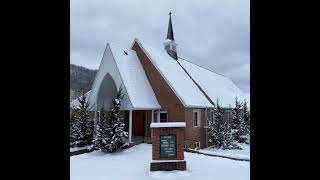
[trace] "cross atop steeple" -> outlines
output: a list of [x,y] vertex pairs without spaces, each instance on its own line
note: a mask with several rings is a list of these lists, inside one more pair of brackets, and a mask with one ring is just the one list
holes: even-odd
[[170,11],[168,15],[170,16],[169,21],[168,30],[167,35],[167,39],[174,40],[174,38],[172,24],[171,16],[172,12]]
[[178,59],[177,54],[176,47],[177,45],[174,40],[173,30],[172,25],[171,16],[172,12],[168,12],[170,13],[168,15],[170,16],[169,21],[167,36],[166,41],[164,43],[165,48],[167,52],[172,58],[177,60]]

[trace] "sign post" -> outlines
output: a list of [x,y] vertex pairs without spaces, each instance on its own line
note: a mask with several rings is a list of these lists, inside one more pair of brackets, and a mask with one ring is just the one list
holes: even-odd
[[172,122],[168,123],[151,123],[150,127],[152,129],[151,133],[152,143],[152,161],[150,165],[150,171],[159,171],[163,170],[167,171],[174,170],[186,170],[186,162],[184,159],[184,129],[186,125],[184,122]]

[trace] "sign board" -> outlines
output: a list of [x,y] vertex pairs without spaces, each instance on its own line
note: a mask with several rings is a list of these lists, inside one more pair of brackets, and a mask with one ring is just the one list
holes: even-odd
[[176,134],[168,134],[164,135],[160,135],[160,158],[175,158],[176,156]]

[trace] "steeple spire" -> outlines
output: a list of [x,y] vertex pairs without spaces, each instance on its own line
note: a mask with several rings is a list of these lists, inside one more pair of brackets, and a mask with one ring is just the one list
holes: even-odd
[[174,40],[173,30],[172,25],[171,16],[172,12],[170,12],[169,15],[170,16],[169,21],[167,36],[166,41],[164,43],[165,48],[167,52],[173,59],[178,60],[178,58],[176,48],[177,45]]
[[174,38],[172,24],[171,16],[172,12],[169,12],[169,17],[170,15],[169,22],[167,35],[167,39],[173,40],[174,42]]

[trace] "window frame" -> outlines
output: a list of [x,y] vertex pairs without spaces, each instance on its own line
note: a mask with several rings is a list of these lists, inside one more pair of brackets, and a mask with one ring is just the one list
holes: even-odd
[[210,111],[211,119],[212,123],[215,123],[216,119],[214,110],[212,110]]
[[[193,109],[192,117],[193,119],[193,127],[197,128],[200,127],[201,127],[201,110],[199,109]],[[197,113],[197,120],[195,121],[195,117],[195,113]],[[198,124],[195,125],[195,122]]]
[[[201,145],[200,147],[200,141],[198,141],[194,143],[195,150],[196,149],[200,149]],[[198,146],[197,147],[197,145],[198,145]]]
[[232,111],[230,110],[226,110],[225,114],[226,112],[226,118],[227,122],[233,121],[232,120]]
[[95,111],[97,112],[96,115],[96,120],[100,120],[101,115],[101,111]]
[[[166,111],[159,111],[159,122],[162,123],[168,122],[168,112]],[[163,113],[167,114],[167,117],[165,122],[161,122],[161,113]]]

